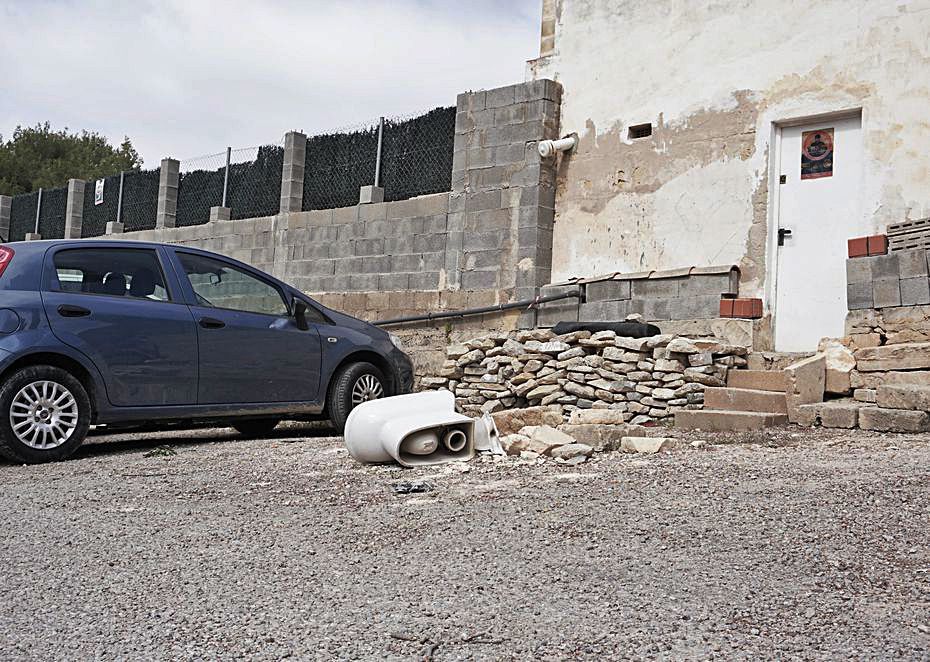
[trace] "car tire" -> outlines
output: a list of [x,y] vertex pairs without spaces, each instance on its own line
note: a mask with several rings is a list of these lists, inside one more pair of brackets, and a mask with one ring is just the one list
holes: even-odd
[[344,430],[345,424],[349,414],[354,407],[368,400],[378,399],[388,394],[387,381],[382,371],[373,364],[366,362],[351,363],[344,367],[335,375],[328,393],[327,402],[327,410],[330,421],[341,435]]
[[79,380],[63,369],[47,365],[37,365],[20,369],[7,378],[0,388],[0,454],[13,462],[32,464],[64,460],[72,455],[83,442],[89,429],[91,414],[91,404],[86,390]]
[[270,434],[277,426],[280,422],[280,419],[253,419],[234,422],[230,425],[242,435],[249,438],[260,437]]

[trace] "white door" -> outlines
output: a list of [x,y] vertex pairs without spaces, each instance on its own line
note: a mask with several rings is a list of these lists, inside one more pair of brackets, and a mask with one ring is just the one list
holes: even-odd
[[778,184],[778,228],[780,237],[777,252],[776,305],[774,313],[776,350],[790,352],[814,351],[821,337],[843,337],[847,310],[845,261],[847,253],[847,238],[866,235],[868,230],[862,214],[859,192],[862,173],[861,117],[857,116],[840,119],[827,120],[801,126],[786,126],[781,129],[779,168],[782,183]]

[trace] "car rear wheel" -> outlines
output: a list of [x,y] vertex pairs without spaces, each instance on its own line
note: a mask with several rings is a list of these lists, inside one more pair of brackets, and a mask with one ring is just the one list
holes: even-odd
[[276,427],[280,423],[280,419],[254,419],[252,420],[245,420],[233,422],[231,426],[244,436],[249,437],[260,437],[271,433]]
[[328,394],[327,410],[331,421],[339,433],[343,432],[347,418],[352,409],[360,404],[372,400],[379,399],[387,395],[387,382],[384,375],[379,368],[369,362],[360,362],[347,365],[340,370],[334,378]]
[[80,381],[64,370],[53,366],[40,365],[23,368],[12,374],[0,387],[0,454],[13,461],[30,464],[62,460],[72,455],[83,442],[89,428],[91,409],[89,397]]

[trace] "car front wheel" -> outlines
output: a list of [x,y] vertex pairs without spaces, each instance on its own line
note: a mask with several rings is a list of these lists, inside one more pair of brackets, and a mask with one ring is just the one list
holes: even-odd
[[387,396],[386,378],[380,369],[370,363],[364,362],[358,362],[343,367],[335,376],[328,394],[327,410],[331,421],[338,431],[342,433],[349,414],[353,408],[365,402]]
[[62,460],[72,455],[85,439],[89,427],[91,410],[89,397],[81,382],[64,370],[53,366],[40,365],[23,368],[12,374],[0,388],[0,454],[15,462],[30,464]]

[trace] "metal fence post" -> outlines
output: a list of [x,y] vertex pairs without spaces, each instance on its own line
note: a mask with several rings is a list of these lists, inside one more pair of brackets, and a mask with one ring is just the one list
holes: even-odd
[[226,156],[226,160],[224,178],[222,198],[221,207],[226,207],[229,175],[230,164],[231,158],[231,147],[227,147]]
[[380,117],[378,127],[378,135],[374,177],[374,184],[369,186],[361,186],[359,196],[359,204],[364,204],[379,203],[384,201],[384,188],[379,186],[382,154],[384,117]]
[[124,178],[125,172],[121,170],[120,176],[115,221],[107,222],[105,228],[105,234],[121,234],[124,230],[124,226],[121,220],[123,193]]
[[26,241],[40,240],[42,238],[39,232],[39,227],[42,202],[43,189],[39,187],[38,194],[36,212],[34,232],[32,233],[28,233],[24,236]]

